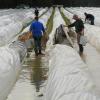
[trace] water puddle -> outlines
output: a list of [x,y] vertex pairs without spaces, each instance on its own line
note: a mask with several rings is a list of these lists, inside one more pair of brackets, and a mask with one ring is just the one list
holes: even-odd
[[23,71],[22,69],[21,74],[12,91],[10,95],[9,95],[7,100],[41,100],[43,99],[39,99],[43,97],[43,94],[44,90],[43,90],[46,84],[48,69],[48,62],[46,56],[40,56],[40,55],[36,57],[34,53],[32,52],[28,52],[28,56],[25,59],[23,66]]
[[47,81],[47,72],[48,70],[47,65],[49,64],[46,64],[45,57],[37,56],[39,57],[36,57],[32,60],[29,62],[27,62],[31,71],[30,73],[31,81],[32,84],[35,85],[36,89],[36,92],[39,92],[41,86],[42,87],[44,84],[46,79]]

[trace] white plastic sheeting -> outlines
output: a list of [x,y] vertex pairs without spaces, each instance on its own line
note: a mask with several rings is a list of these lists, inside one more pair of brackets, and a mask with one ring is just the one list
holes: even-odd
[[[54,25],[52,33],[51,32],[50,37],[47,46],[47,50],[49,46],[50,47],[53,47],[50,49],[48,49],[52,51],[48,51],[50,56],[49,63],[49,76],[47,84],[45,93],[44,100],[77,100],[99,100],[99,99],[95,93],[95,86],[90,76],[90,74],[88,68],[83,62],[76,51],[70,47],[62,45],[51,46],[53,45],[53,41],[55,30],[60,24],[56,19],[56,17],[55,16],[54,18]],[[72,19],[73,14],[66,12],[66,17],[68,14],[69,19]],[[58,24],[56,23],[59,23],[59,25],[58,26],[54,26]],[[59,17],[58,20],[61,20],[59,16],[56,16]],[[62,21],[61,24],[64,24]],[[72,22],[74,21],[73,19]]]
[[45,94],[45,96],[44,100],[99,100],[94,91],[94,85],[91,78],[89,74],[88,68],[83,62],[75,50],[70,47],[63,45],[57,45],[51,50],[50,54],[49,67],[49,76]]
[[[11,15],[6,15],[2,17],[0,17],[1,23],[2,24],[3,23],[5,24],[1,25],[0,30],[0,46],[2,46],[6,44],[10,41],[11,43],[10,39],[11,41],[13,37],[14,38],[22,29],[24,27],[30,22],[33,20],[34,16],[34,14],[33,9],[28,9],[30,10],[21,11],[23,12],[19,11],[21,12],[17,11],[19,12],[16,14],[15,13]],[[42,12],[48,10],[46,9],[42,9],[44,10],[39,12]]]
[[0,27],[0,46],[1,46],[8,43],[13,37],[21,31],[23,26],[22,25],[20,22],[18,23],[12,23],[9,25],[5,27]]
[[[27,23],[31,22],[34,18],[35,17],[33,9],[29,9],[31,10],[28,10],[28,12],[24,14],[24,16],[22,20],[23,26],[26,26],[27,24]],[[48,9],[43,9],[39,10],[39,15],[40,15],[46,11]]]
[[1,47],[0,50],[0,100],[5,100],[8,94],[15,82],[19,71],[21,67],[20,66],[20,58],[18,52],[14,51],[16,50],[11,49],[8,47]]
[[0,52],[0,86],[1,84],[0,91],[0,100],[6,100],[7,95],[8,95],[16,81],[17,78],[22,67],[21,66],[21,62],[24,58],[26,54],[27,50],[24,43],[19,41],[16,41],[14,42],[8,46],[1,47],[0,50],[1,54]]
[[47,7],[45,8],[40,8],[39,11],[39,16],[49,8]]
[[9,47],[16,51],[16,53],[17,51],[20,57],[20,61],[22,61],[24,58],[27,52],[27,48],[25,44],[25,43],[18,40],[15,41],[9,45]]
[[[1,22],[0,20],[0,26],[5,26],[11,24],[13,22],[19,22],[17,21],[23,22],[23,20],[27,19],[27,16],[29,18],[33,17],[32,18],[34,17],[33,11],[34,13],[34,9],[28,9],[30,10],[22,9],[18,10],[20,9],[11,9],[6,12],[4,12],[4,15],[0,17]],[[26,21],[27,21],[28,20],[26,20]]]
[[[10,9],[4,12],[2,12],[0,13],[0,16],[1,14],[2,13],[2,16],[1,16],[0,17],[0,21],[1,19],[0,23],[0,27],[3,26],[1,27],[5,26],[4,27],[7,25],[11,24],[13,22],[22,22],[22,23],[24,26],[28,23],[33,20],[35,16],[34,13],[34,9]],[[48,9],[48,8],[44,9],[40,9],[39,12],[40,15]]]
[[85,35],[86,35],[88,40],[96,49],[100,51],[100,27],[89,25],[86,24],[85,27]]

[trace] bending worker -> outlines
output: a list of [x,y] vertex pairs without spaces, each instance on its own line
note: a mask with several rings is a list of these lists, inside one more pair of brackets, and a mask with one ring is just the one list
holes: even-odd
[[95,19],[93,15],[91,14],[87,14],[86,12],[84,13],[85,17],[85,22],[88,21],[90,21],[90,24],[93,25],[94,25],[94,19]]

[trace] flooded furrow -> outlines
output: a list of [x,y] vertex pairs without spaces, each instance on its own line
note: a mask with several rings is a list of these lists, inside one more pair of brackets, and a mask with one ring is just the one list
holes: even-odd
[[12,91],[10,95],[9,95],[7,100],[41,100],[43,96],[44,88],[46,84],[47,77],[48,71],[48,61],[46,56],[44,55],[35,56],[34,52],[28,52],[28,56],[26,57],[22,66],[23,66],[23,70],[22,70],[19,78],[15,85],[15,86]]
[[47,64],[48,66],[46,59],[46,57],[45,56],[41,56],[41,55],[36,57],[33,55],[32,54],[33,57],[28,61],[27,62],[28,66],[30,70],[30,74],[31,82],[34,86],[35,84],[36,90],[36,92],[39,92],[41,86],[42,88],[43,84],[44,82],[45,84],[45,80],[47,79],[47,73],[48,69]]

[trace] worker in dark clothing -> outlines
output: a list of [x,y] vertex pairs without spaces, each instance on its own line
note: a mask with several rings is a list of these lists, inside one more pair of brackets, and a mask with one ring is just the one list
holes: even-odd
[[94,25],[94,19],[95,19],[93,15],[91,14],[87,14],[86,12],[84,13],[85,17],[85,22],[88,21],[90,21],[90,24],[93,25]]
[[34,48],[36,56],[38,56],[38,54],[42,54],[41,49],[42,49],[41,46],[41,41],[42,37],[45,32],[45,31],[44,27],[42,23],[38,21],[38,17],[35,17],[35,21],[33,21],[30,27],[30,32],[32,32],[32,35],[34,39],[34,45],[35,47]]
[[73,27],[75,27],[75,30],[77,34],[77,41],[79,46],[79,50],[80,54],[83,53],[83,46],[84,45],[80,44],[80,36],[83,35],[84,35],[84,26],[83,21],[77,16],[79,15],[73,15],[73,19],[76,20],[75,22],[69,25],[68,24],[68,28]]
[[35,12],[35,16],[37,16],[38,18],[39,12],[37,8],[36,7],[34,14]]

